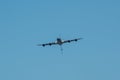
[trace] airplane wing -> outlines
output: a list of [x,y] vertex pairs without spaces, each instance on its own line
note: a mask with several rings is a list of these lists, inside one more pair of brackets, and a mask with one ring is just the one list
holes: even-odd
[[63,43],[67,43],[74,42],[75,40],[75,42],[84,38],[75,38],[77,39],[67,40],[63,41]]
[[36,46],[43,46],[44,47],[49,45],[49,46],[58,44],[55,42],[51,42],[51,43],[39,44]]

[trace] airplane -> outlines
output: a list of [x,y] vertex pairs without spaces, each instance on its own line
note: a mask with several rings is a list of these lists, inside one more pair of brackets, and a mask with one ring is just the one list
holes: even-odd
[[36,46],[44,46],[42,47],[55,45],[60,45],[60,46],[65,43],[76,42],[79,40],[83,39],[84,38],[79,38],[68,40],[63,40],[60,38],[56,38],[58,39],[54,42],[47,43],[43,44],[39,44]]

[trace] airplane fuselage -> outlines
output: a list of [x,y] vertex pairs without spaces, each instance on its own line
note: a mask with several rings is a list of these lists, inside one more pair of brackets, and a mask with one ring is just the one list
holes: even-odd
[[62,38],[57,38],[57,44],[62,45],[63,43],[61,39]]

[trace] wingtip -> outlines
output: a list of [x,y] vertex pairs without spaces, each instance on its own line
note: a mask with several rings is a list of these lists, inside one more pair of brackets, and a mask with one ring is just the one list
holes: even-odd
[[41,44],[37,44],[36,46],[41,46]]
[[81,38],[79,39],[83,39],[85,38]]
[[80,40],[85,39],[83,38],[77,38]]

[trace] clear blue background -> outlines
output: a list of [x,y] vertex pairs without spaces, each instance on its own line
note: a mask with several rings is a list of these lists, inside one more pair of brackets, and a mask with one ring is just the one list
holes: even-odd
[[[0,0],[0,80],[120,80],[120,0],[58,0],[4,0]],[[82,37],[84,39],[76,43],[74,42],[70,44],[63,44],[64,51],[64,55],[62,57],[59,46],[45,47],[46,48],[36,46],[36,44],[42,43],[51,42],[55,41],[58,36],[61,35],[62,39],[66,40],[67,39],[72,39]]]

